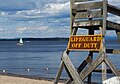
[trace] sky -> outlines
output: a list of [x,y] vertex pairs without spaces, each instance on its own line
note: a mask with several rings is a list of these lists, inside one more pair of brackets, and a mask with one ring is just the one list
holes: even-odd
[[[69,37],[70,35],[70,1],[68,0],[0,0],[1,4],[0,2],[0,38],[37,38],[45,38],[62,37]],[[108,2],[119,7],[120,7],[120,0],[108,0]],[[116,15],[115,17],[110,17],[107,19],[112,20],[113,20],[116,22],[120,23],[120,17],[119,19]],[[111,35],[111,31],[106,34]],[[85,33],[84,29],[83,31],[82,29],[82,33]],[[115,35],[114,31],[112,35]]]

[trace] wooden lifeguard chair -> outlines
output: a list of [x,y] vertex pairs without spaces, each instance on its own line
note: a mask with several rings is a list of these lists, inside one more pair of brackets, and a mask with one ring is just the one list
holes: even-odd
[[[106,65],[107,65],[114,75],[119,76],[120,74],[114,65],[109,58],[108,59],[107,53],[120,54],[120,50],[110,49],[106,49],[106,45],[105,41],[106,31],[112,30],[117,32],[116,33],[119,41],[120,43],[120,24],[118,23],[112,22],[107,20],[108,14],[109,13],[113,14],[113,18],[114,16],[115,15],[120,16],[120,8],[118,8],[112,5],[108,4],[107,0],[97,1],[79,0],[70,0],[71,5],[71,35],[69,39],[68,46],[64,52],[63,53],[61,59],[61,63],[55,79],[54,84],[57,84],[59,80],[59,79],[64,66],[68,74],[69,78],[66,84],[84,84],[84,80],[87,76],[88,78],[88,84],[91,84],[91,75],[94,70],[101,64],[102,64],[102,70],[101,68],[102,75],[102,79],[103,81],[107,79],[106,74],[107,74],[107,70]],[[83,61],[77,69],[75,68],[70,59],[68,55],[71,50],[85,50],[89,51],[89,53],[86,59],[84,60]],[[79,36],[77,32],[77,30],[82,28],[88,30],[88,35],[83,35]],[[95,52],[99,53],[98,57],[97,58],[93,60],[93,53],[97,53]],[[94,32],[95,30],[99,30],[100,32],[100,34],[99,35],[95,35]],[[86,40],[81,40],[83,38]],[[96,40],[91,40],[94,38]],[[94,45],[92,44],[90,43],[94,43]],[[87,47],[83,46],[86,45]],[[98,39],[99,37],[99,41]]]

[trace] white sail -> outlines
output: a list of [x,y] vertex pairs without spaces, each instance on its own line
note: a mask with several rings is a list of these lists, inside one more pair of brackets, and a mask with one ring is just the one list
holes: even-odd
[[22,44],[23,44],[23,41],[21,37],[19,43]]
[[23,45],[23,41],[21,37],[19,41],[17,44],[18,45]]

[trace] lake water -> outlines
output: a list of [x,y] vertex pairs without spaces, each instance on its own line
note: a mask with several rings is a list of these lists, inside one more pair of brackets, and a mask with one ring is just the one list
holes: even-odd
[[[50,78],[55,78],[55,76],[57,72],[59,66],[62,53],[65,49],[67,45],[68,40],[39,40],[37,41],[24,41],[24,45],[20,46],[16,45],[17,43],[17,41],[0,41],[0,70],[2,73],[2,70],[6,70],[7,73],[10,73],[22,75],[34,76]],[[81,62],[85,59],[88,54],[88,52],[70,52],[70,57],[72,61],[76,68],[77,67],[78,67]],[[118,69],[120,69],[120,62],[119,64],[120,59],[119,59],[120,54],[112,55],[113,54],[108,54],[109,59],[110,58],[117,68]],[[120,49],[120,44],[118,44],[118,42],[114,40],[108,40],[107,43],[107,47],[109,48],[113,48]],[[93,76],[94,81],[98,81],[98,79],[101,79],[101,74],[99,73],[94,73]],[[61,75],[61,79],[66,79],[67,77],[67,75],[64,69],[62,76]],[[98,54],[94,54],[95,55],[94,57],[98,56],[96,55]],[[112,75],[108,75],[109,77]],[[28,70],[29,69],[31,70]]]

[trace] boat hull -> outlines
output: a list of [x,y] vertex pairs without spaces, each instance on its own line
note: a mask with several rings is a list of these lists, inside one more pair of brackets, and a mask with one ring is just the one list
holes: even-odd
[[22,43],[17,43],[17,45],[25,45]]

